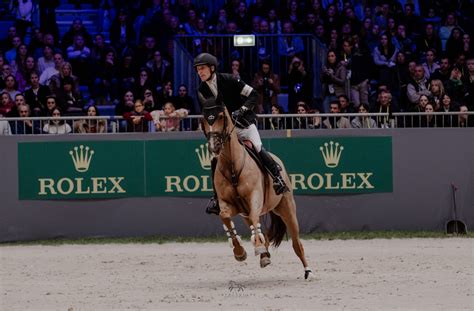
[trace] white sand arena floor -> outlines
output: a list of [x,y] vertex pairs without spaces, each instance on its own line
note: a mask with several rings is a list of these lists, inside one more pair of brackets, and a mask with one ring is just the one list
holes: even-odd
[[167,310],[171,309],[190,310],[298,310],[302,309],[313,310],[474,310],[474,239],[460,238],[443,239],[415,239],[323,241],[303,240],[307,256],[316,275],[310,282],[303,279],[303,268],[288,242],[283,242],[279,249],[272,252],[272,264],[264,269],[259,268],[258,257],[251,256],[253,250],[248,240],[244,243],[250,258],[241,264],[233,259],[232,252],[227,243],[205,243],[133,244],[34,246],[0,246],[0,310]]

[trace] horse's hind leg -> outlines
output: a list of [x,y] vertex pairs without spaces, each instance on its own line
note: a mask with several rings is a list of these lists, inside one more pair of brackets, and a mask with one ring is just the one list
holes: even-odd
[[230,218],[225,218],[221,217],[222,222],[223,220],[223,224],[224,230],[225,230],[228,237],[230,247],[233,249],[234,256],[237,261],[242,261],[246,260],[247,256],[247,254],[245,250],[242,245],[242,241],[240,236],[238,235],[237,234],[234,224]]
[[305,271],[305,280],[312,275],[312,270],[309,268],[308,263],[305,257],[304,248],[301,242],[299,235],[299,226],[298,221],[296,215],[296,205],[293,197],[285,196],[274,211],[278,216],[280,216],[287,227],[292,239],[292,245],[295,252],[301,261],[304,267]]

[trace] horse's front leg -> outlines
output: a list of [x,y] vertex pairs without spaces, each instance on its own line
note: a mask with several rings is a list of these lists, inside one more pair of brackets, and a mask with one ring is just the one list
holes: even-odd
[[227,234],[230,247],[233,249],[234,256],[237,261],[243,261],[247,259],[247,254],[244,248],[243,249],[243,244],[240,236],[237,234],[234,223],[231,219],[231,215],[225,203],[221,207],[220,217],[223,223],[223,227]]
[[250,210],[248,219],[250,224],[251,234],[251,241],[254,246],[255,250],[255,256],[259,255],[264,254],[268,252],[266,245],[266,240],[261,228],[260,220],[260,216],[263,206],[263,200],[262,193],[258,193],[258,191],[254,191],[249,201],[249,210]]
[[[260,265],[262,269],[272,263],[270,258],[271,256],[269,251],[270,241],[265,233],[263,233],[265,241],[264,244],[266,251],[267,252],[260,253]],[[251,228],[253,234],[252,226],[253,227],[252,223],[251,222],[248,218],[243,218],[246,224]]]

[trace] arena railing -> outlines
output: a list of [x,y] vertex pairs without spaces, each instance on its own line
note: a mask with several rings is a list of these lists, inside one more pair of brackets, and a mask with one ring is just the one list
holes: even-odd
[[[336,124],[343,117],[351,121],[355,118],[369,118],[375,121],[375,128],[381,129],[394,128],[422,128],[426,127],[443,128],[459,127],[459,119],[465,116],[466,121],[463,126],[474,127],[474,112],[449,112],[411,113],[358,113],[324,114],[320,113],[304,114],[282,114],[278,115],[266,114],[259,114],[257,120],[257,127],[261,130],[305,130],[325,128],[323,124],[327,119],[330,124]],[[45,130],[52,127],[54,132],[60,127],[59,133],[63,132],[63,124],[68,124],[72,134],[93,133],[109,133],[107,134],[134,132],[166,132],[171,129],[166,128],[166,122],[162,122],[159,131],[155,126],[155,121],[142,122],[135,126],[120,116],[101,116],[97,117],[79,116],[66,116],[61,118],[41,117],[13,118],[0,118],[0,122],[8,122],[12,133],[17,135],[48,134]],[[200,122],[202,115],[191,115],[180,120],[180,131],[195,131],[201,129]],[[160,117],[161,121],[168,117]],[[61,124],[56,125],[55,121]]]

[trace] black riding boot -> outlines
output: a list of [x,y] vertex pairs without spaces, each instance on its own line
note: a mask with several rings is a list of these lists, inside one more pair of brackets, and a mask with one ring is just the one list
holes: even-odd
[[290,190],[287,186],[280,173],[281,168],[280,167],[266,150],[262,147],[261,151],[259,153],[260,158],[262,162],[266,168],[270,173],[272,175],[273,181],[273,186],[275,191],[277,195],[278,195]]
[[210,200],[209,201],[206,208],[206,213],[209,214],[214,214],[218,215],[220,214],[220,210],[217,195],[214,184],[214,174],[217,163],[217,159],[213,157],[211,164],[211,174],[213,189],[214,193]]

